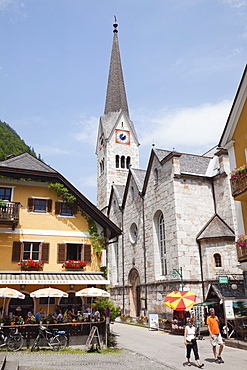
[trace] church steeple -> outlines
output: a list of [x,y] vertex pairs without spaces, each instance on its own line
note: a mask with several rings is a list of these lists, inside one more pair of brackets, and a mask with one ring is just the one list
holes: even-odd
[[129,118],[129,114],[125,88],[123,75],[121,63],[120,53],[118,41],[118,29],[117,31],[118,24],[115,15],[115,21],[113,25],[114,29],[113,34],[114,32],[112,49],[110,66],[109,73],[107,90],[105,108],[104,114],[115,112],[119,112],[120,110],[124,111]]

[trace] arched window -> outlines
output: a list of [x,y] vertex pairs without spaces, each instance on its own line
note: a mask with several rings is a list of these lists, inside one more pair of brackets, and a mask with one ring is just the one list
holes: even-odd
[[159,240],[159,244],[161,263],[161,269],[162,275],[166,275],[167,273],[167,262],[166,253],[165,234],[165,230],[164,217],[162,213],[161,213],[158,219],[158,228],[159,236],[158,234]]
[[156,167],[154,170],[154,184],[157,185],[159,180],[158,171],[158,170]]
[[133,185],[131,188],[131,197],[133,201],[135,198],[135,193]]
[[119,168],[119,155],[116,155],[116,168]]
[[221,255],[219,253],[215,253],[214,256],[215,267],[222,267]]
[[125,168],[125,156],[121,156],[121,168]]
[[126,160],[126,168],[129,169],[131,164],[131,158],[128,156]]

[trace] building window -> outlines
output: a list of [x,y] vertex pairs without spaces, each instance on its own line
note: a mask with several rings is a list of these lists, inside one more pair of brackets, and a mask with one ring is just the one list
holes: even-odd
[[31,259],[36,261],[49,262],[49,243],[37,241],[14,241],[13,243],[12,256],[12,261],[14,262],[18,262],[21,260],[26,260],[30,258]]
[[41,213],[51,212],[52,208],[52,200],[48,198],[35,198],[33,197],[28,199],[28,209],[30,212],[34,212]]
[[0,199],[2,200],[6,200],[11,201],[11,196],[12,188],[0,187]]
[[133,201],[135,198],[135,193],[133,185],[131,188],[131,197]]
[[28,260],[29,258],[33,260],[38,261],[39,260],[40,250],[40,243],[38,242],[24,242],[23,251],[23,260]]
[[77,206],[75,203],[74,206],[72,206],[69,205],[64,202],[60,201],[56,201],[55,204],[55,213],[56,215],[67,216],[74,216],[77,212]]
[[129,169],[131,165],[131,158],[128,156],[126,160],[126,168]]
[[164,217],[162,213],[161,213],[158,220],[159,239],[159,244],[161,263],[161,269],[162,275],[166,275],[167,273],[167,262],[166,253],[165,234],[165,230]]
[[116,168],[119,168],[119,155],[116,155]]
[[136,224],[134,223],[131,224],[131,225],[129,234],[131,243],[134,244],[136,243],[138,235],[138,229]]
[[156,167],[154,170],[154,184],[157,185],[159,180],[158,171],[158,170]]
[[222,267],[221,255],[219,253],[215,253],[214,255],[214,259],[215,267]]
[[114,244],[115,259],[116,271],[116,281],[119,282],[119,246],[118,241],[115,243]]
[[60,243],[62,244],[58,244],[58,252],[57,263],[63,263],[67,260],[72,260],[76,261],[80,260],[82,261],[91,263],[91,245],[87,244],[83,244],[71,243],[66,244]]
[[121,168],[125,168],[125,156],[121,156]]

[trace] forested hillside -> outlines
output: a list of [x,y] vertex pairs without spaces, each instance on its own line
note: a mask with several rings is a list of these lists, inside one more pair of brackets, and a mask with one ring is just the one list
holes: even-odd
[[7,123],[3,122],[0,119],[0,161],[4,160],[6,159],[8,155],[15,154],[20,154],[24,152],[28,152],[29,153],[35,157],[37,157],[35,152],[33,148],[32,149],[28,146],[25,143],[20,137]]

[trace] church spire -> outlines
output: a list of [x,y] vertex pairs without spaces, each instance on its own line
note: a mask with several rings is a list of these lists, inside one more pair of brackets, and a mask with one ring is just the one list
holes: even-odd
[[115,112],[119,112],[121,110],[125,112],[129,116],[128,106],[127,101],[124,82],[122,69],[121,62],[120,53],[117,34],[118,32],[117,28],[118,26],[116,16],[115,16],[115,21],[113,25],[114,29],[113,43],[111,57],[110,68],[109,73],[107,90],[105,108],[104,114]]

